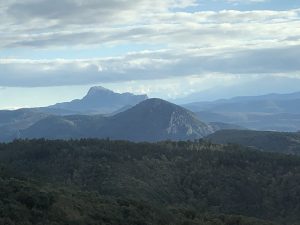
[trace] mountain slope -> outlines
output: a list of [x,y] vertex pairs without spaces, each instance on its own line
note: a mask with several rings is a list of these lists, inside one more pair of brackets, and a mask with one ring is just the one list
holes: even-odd
[[193,139],[203,137],[213,132],[212,128],[204,123],[198,120],[193,113],[179,106],[160,99],[148,99],[128,110],[120,113],[110,118],[109,121],[103,128],[105,135],[115,139],[122,139],[138,141],[153,141],[170,139],[173,140],[182,140]]
[[77,99],[70,102],[60,103],[48,107],[44,110],[54,109],[59,110],[63,110],[72,112],[76,112],[78,114],[108,114],[116,111],[126,106],[131,105],[135,105],[140,102],[148,98],[147,95],[136,95],[129,93],[124,93],[120,94],[104,88],[99,86],[90,88],[86,96],[81,99]]
[[40,121],[21,132],[21,137],[28,138],[43,138],[56,139],[83,138],[87,137],[94,138],[105,138],[120,139],[138,141],[157,141],[169,139],[174,140],[183,140],[201,138],[213,132],[213,128],[198,120],[193,113],[179,106],[160,99],[148,99],[125,111],[110,117],[94,116],[67,116],[63,117],[57,116],[52,116]]
[[53,115],[39,121],[33,125],[26,129],[20,132],[20,138],[37,138],[60,139],[83,138],[94,138],[98,137],[97,132],[101,127],[106,120],[106,118],[100,115],[90,115],[92,116],[83,115],[59,116],[53,116]]
[[20,130],[26,129],[27,128],[34,124],[38,121],[47,117],[48,115],[44,113],[39,112],[33,109],[21,109],[17,110],[4,110],[0,111],[0,141],[8,141],[19,137]]

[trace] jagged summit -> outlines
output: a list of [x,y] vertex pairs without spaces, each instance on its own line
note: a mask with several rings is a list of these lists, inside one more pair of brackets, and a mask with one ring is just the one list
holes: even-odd
[[90,101],[90,103],[94,103],[97,104],[97,102],[102,101],[113,96],[118,97],[123,94],[117,93],[109,89],[105,88],[101,86],[93,86],[95,87],[91,87],[88,92],[81,100],[85,101]]
[[[118,98],[123,97],[124,99],[129,98],[141,97],[144,99],[142,100],[148,99],[148,96],[146,95],[136,95],[132,93],[127,92],[123,93],[118,93],[111,90],[103,87],[101,86],[95,86],[90,88],[87,94],[83,99],[90,98],[98,98],[111,97]],[[97,99],[98,101],[101,99]]]
[[108,93],[114,93],[113,91],[108,89],[101,86],[93,86],[95,87],[91,87],[88,92],[86,96],[90,96],[101,93],[105,92]]

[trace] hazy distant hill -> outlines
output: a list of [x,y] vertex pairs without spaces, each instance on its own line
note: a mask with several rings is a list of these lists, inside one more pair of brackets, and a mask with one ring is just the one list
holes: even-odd
[[65,112],[72,114],[76,113],[77,114],[109,114],[128,106],[128,105],[133,106],[144,100],[148,99],[147,95],[136,95],[129,93],[116,93],[108,89],[104,88],[100,86],[90,88],[86,96],[81,99],[77,99],[70,102],[60,103],[48,107],[43,110],[65,110]]
[[20,131],[20,138],[37,138],[60,139],[83,138],[89,137],[91,138],[98,137],[98,131],[103,125],[103,124],[107,119],[100,115],[90,115],[92,116],[83,115],[59,116],[53,115],[39,121],[28,128]]
[[276,152],[288,154],[296,154],[300,155],[300,133],[270,132],[266,131],[234,130],[220,130],[208,136],[207,139],[212,141],[214,143],[223,144],[232,143],[236,143],[241,145],[253,147],[265,151],[272,152]]
[[300,91],[295,93],[287,94],[271,94],[259,96],[242,96],[236,97],[229,99],[222,99],[210,102],[196,102],[183,105],[189,109],[193,111],[205,111],[207,110],[217,112],[246,112],[251,113],[251,112],[274,113],[299,113],[300,95]]
[[90,137],[120,139],[139,141],[154,141],[170,139],[173,140],[183,140],[199,138],[206,136],[214,131],[212,127],[198,120],[193,113],[179,106],[160,99],[148,99],[125,111],[117,114],[111,117],[95,116],[52,116],[42,120],[21,132],[21,137],[28,138],[39,138],[62,139],[71,138]]
[[21,109],[17,110],[0,110],[0,141],[5,141],[20,137],[19,136],[19,131],[28,127],[40,120],[47,117],[48,115],[44,113],[39,112],[33,109]]
[[289,94],[272,94],[260,96],[255,96],[237,97],[230,99],[224,99],[211,102],[197,102],[184,105],[184,106],[197,114],[200,119],[206,122],[221,122],[234,124],[251,129],[258,130],[290,131],[298,131],[300,127],[300,113],[299,109],[300,105],[300,92]]

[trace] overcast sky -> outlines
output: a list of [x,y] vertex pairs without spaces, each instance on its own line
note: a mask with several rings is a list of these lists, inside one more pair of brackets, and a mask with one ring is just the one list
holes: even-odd
[[[101,85],[119,92],[129,91],[136,93],[146,93],[153,97],[169,98],[181,98],[187,95],[205,91],[211,94],[204,97],[211,99],[222,96],[229,97],[234,95],[261,94],[271,92],[289,92],[300,91],[300,27],[300,1],[292,0],[22,0],[0,0],[0,108],[12,108],[41,106],[82,97],[90,86]],[[258,83],[261,88],[256,88]]]

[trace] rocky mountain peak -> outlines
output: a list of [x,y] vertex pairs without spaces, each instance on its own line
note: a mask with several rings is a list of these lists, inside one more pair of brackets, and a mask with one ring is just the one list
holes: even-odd
[[96,96],[94,95],[102,94],[106,93],[113,94],[114,92],[101,86],[93,86],[95,87],[91,87],[88,92],[86,96],[84,97]]

